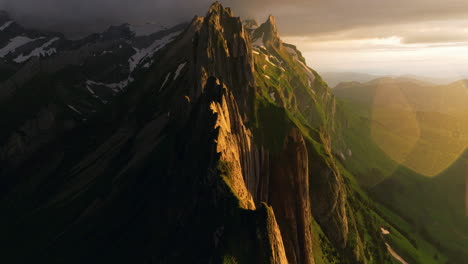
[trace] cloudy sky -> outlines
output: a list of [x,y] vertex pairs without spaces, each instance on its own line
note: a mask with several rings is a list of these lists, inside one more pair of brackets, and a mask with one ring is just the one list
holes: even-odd
[[[276,16],[279,29],[283,39],[298,46],[304,53],[309,65],[321,72],[330,71],[351,71],[378,74],[415,74],[436,77],[447,77],[468,76],[468,0],[462,0],[272,0],[223,0],[224,5],[233,7],[235,13],[245,18],[265,19],[269,13]],[[0,8],[7,10],[24,23],[74,32],[100,30],[109,24],[116,24],[124,22],[141,23],[148,21],[165,23],[169,25],[191,19],[195,14],[204,15],[212,0],[24,0],[0,0]]]

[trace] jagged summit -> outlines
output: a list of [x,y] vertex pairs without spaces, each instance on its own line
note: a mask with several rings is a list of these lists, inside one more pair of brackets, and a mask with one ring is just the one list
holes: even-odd
[[215,1],[210,7],[208,13],[210,14],[214,13],[221,14],[225,13],[230,16],[235,16],[230,8],[225,8],[219,1]]
[[212,12],[214,10],[219,10],[224,9],[223,5],[219,2],[221,1],[216,1],[212,3],[209,9],[209,12]]
[[254,46],[266,46],[271,45],[274,47],[279,48],[281,44],[281,41],[278,32],[276,24],[276,20],[274,16],[270,15],[266,21],[261,25],[257,28],[253,30],[252,37],[254,44]]
[[[252,73],[254,65],[252,51],[249,44],[249,35],[245,30],[239,17],[235,17],[229,8],[224,8],[219,2],[215,2],[210,8],[208,14],[203,18],[195,18],[192,23],[190,32],[194,31],[196,41],[192,43],[190,38],[186,38],[191,42],[187,45],[195,44],[197,60],[195,66],[197,74],[203,76],[195,94],[199,95],[203,91],[205,76],[208,73],[219,79],[231,89],[237,95],[242,95],[241,98],[245,99],[244,103],[240,104],[241,112],[245,113],[251,104],[251,98],[246,95],[252,93],[254,85],[254,78]],[[236,72],[237,76],[233,78],[233,72]]]
[[276,20],[276,19],[273,15],[269,15],[269,16],[266,22],[265,23],[273,32],[277,33]]

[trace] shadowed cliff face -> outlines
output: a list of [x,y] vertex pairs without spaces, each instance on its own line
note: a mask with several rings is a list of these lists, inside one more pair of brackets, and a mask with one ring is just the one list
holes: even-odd
[[[282,42],[279,37],[274,17],[270,16],[266,22],[259,26],[251,21],[246,22],[246,26],[251,34],[254,44],[254,50],[256,63],[257,76],[261,78],[259,82],[264,82],[266,94],[269,98],[273,94],[272,99],[290,112],[297,114],[297,118],[306,120],[306,124],[318,130],[314,138],[321,144],[324,153],[318,153],[310,141],[306,143],[306,147],[297,149],[297,161],[304,163],[293,165],[296,161],[287,159],[291,154],[286,155],[271,162],[273,164],[281,164],[280,167],[269,168],[274,174],[281,170],[281,176],[277,177],[283,181],[279,186],[287,186],[284,181],[291,183],[302,180],[301,186],[308,186],[301,190],[295,189],[288,190],[297,194],[303,201],[307,200],[307,204],[304,208],[310,208],[315,219],[332,242],[342,248],[346,246],[348,231],[348,222],[345,208],[347,195],[344,180],[336,164],[334,157],[331,152],[331,135],[335,128],[336,101],[326,85],[321,80],[320,76],[306,65],[301,53],[295,46]],[[307,166],[307,172],[296,171],[300,164]],[[307,244],[307,232],[302,232],[306,236],[301,243]],[[303,175],[308,175],[309,179],[304,181]],[[302,194],[304,190],[308,192],[309,196]],[[284,175],[293,175],[287,181],[288,176]],[[289,150],[284,150],[287,154]],[[288,92],[290,86],[291,92]]]
[[221,102],[211,104],[211,108],[217,115],[217,122],[216,126],[219,132],[217,140],[217,151],[220,155],[220,161],[229,173],[223,176],[229,186],[240,202],[239,207],[247,209],[255,209],[255,204],[259,204],[264,201],[271,205],[275,213],[280,229],[274,232],[281,233],[289,263],[314,263],[312,256],[311,221],[311,214],[309,201],[308,166],[308,158],[307,151],[303,137],[297,128],[291,128],[290,132],[281,139],[284,145],[279,152],[273,152],[262,149],[254,143],[250,130],[245,127],[239,114],[234,96],[228,94],[222,97]]
[[314,263],[312,250],[311,223],[311,216],[309,197],[309,186],[308,157],[306,145],[301,133],[297,128],[293,128],[288,133],[284,141],[284,148],[282,152],[272,156],[270,169],[271,173],[269,196],[269,203],[275,208],[279,224],[282,231],[286,249],[290,263]]
[[342,176],[331,153],[330,137],[323,130],[321,136],[326,156],[321,159],[317,159],[314,152],[310,157],[311,163],[309,164],[311,172],[310,177],[311,184],[310,193],[312,207],[312,211],[315,217],[316,221],[320,224],[331,240],[342,248],[346,247],[349,232],[348,221],[348,217],[346,211],[346,205],[347,193],[345,184]]

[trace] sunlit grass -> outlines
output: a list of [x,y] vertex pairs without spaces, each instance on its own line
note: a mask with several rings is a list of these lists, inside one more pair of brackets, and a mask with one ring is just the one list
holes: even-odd
[[[440,173],[452,165],[460,156],[468,145],[468,114],[463,111],[446,113],[423,111],[414,111],[414,104],[409,103],[403,93],[396,87],[382,85],[376,91],[371,117],[372,121],[371,132],[373,139],[384,152],[395,161],[421,174],[432,177]],[[448,105],[445,109],[449,109]]]

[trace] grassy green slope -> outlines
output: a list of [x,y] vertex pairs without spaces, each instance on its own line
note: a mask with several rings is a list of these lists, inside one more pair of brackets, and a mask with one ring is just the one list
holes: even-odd
[[336,129],[334,134],[333,149],[334,153],[338,157],[348,170],[354,174],[360,184],[365,187],[370,187],[375,185],[382,181],[393,173],[399,165],[390,159],[374,142],[371,137],[369,111],[364,105],[349,102],[339,101],[337,115]]
[[[420,175],[413,170],[408,169],[391,160],[377,145],[372,138],[371,131],[371,106],[362,102],[346,100],[342,102],[342,106],[344,115],[343,120],[352,120],[348,122],[342,121],[343,126],[337,134],[337,141],[334,149],[339,157],[341,152],[346,153],[346,147],[352,150],[353,155],[343,160],[343,164],[356,176],[360,184],[368,187],[372,191],[372,196],[392,210],[388,210],[381,206],[379,210],[385,218],[392,222],[418,246],[414,252],[425,252],[439,263],[460,263],[467,259],[468,239],[468,222],[464,212],[465,179],[467,168],[467,152],[463,155],[447,169],[432,179]],[[422,130],[422,139],[418,142],[421,150],[429,151],[435,148],[435,139],[442,138],[446,130],[453,126],[451,120],[460,120],[463,116],[453,117],[440,113],[418,112],[417,116]],[[410,249],[396,237],[390,235],[395,249]],[[427,259],[407,256],[408,259],[413,259],[417,262],[424,260],[426,264]]]
[[468,223],[466,215],[464,213],[464,182],[466,175],[467,156],[468,152],[455,163],[455,164],[443,173],[435,178],[431,179],[418,175],[408,169],[402,168],[395,172],[392,177],[373,188],[372,192],[377,199],[407,219],[411,223],[410,227],[420,236],[429,241],[441,251],[449,256],[451,263],[460,263],[468,258]]
[[[344,178],[347,193],[346,210],[349,220],[349,238],[347,247],[343,248],[332,243],[316,220],[312,219],[313,224],[314,256],[316,263],[399,263],[389,255],[385,243],[390,244],[396,252],[412,263],[434,264],[439,263],[434,256],[440,260],[446,258],[437,249],[417,235],[410,234],[411,228],[409,224],[384,207],[374,202],[361,187],[360,183],[365,182],[367,177],[367,186],[372,186],[383,180],[396,169],[397,164],[389,159],[370,139],[368,120],[362,116],[366,114],[366,109],[360,108],[361,112],[355,112],[355,107],[341,103],[337,103],[335,116],[329,100],[333,100],[324,96],[328,87],[314,71],[316,79],[310,88],[307,83],[307,77],[301,64],[293,60],[285,50],[256,48],[255,78],[259,87],[257,95],[257,121],[256,138],[271,148],[276,148],[275,135],[284,133],[284,127],[293,125],[299,128],[308,142],[309,150],[312,159],[334,163]],[[346,152],[352,147],[352,159],[339,159],[327,157],[326,144],[320,135],[324,133],[333,136],[333,152]],[[298,95],[306,96],[310,103],[305,107],[297,100]],[[382,235],[380,227],[392,228],[392,233],[387,236]],[[381,176],[377,181],[373,176],[376,170],[380,171]],[[257,131],[264,131],[261,136]],[[356,180],[355,175],[359,175]]]

